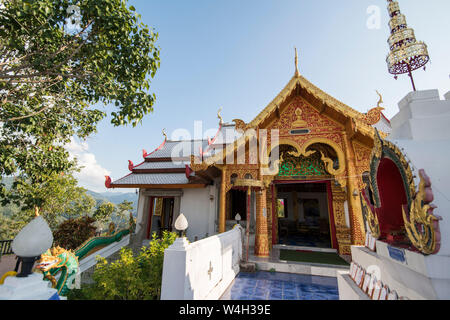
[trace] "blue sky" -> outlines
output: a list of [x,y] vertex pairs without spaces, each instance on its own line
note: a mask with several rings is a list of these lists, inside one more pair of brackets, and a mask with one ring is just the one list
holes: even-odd
[[[85,158],[86,171],[80,175],[80,184],[96,191],[105,191],[103,173],[108,173],[114,180],[128,174],[128,159],[139,164],[142,160],[142,148],[152,152],[162,141],[161,129],[166,128],[169,138],[175,129],[184,128],[193,132],[194,121],[202,120],[204,130],[216,127],[218,123],[216,115],[218,108],[223,107],[222,116],[227,123],[236,117],[249,122],[280,92],[294,74],[294,45],[299,49],[300,72],[315,85],[351,107],[363,112],[375,106],[378,100],[375,89],[382,93],[387,117],[391,118],[398,111],[397,102],[412,90],[409,78],[401,75],[397,81],[387,71],[385,59],[388,52],[389,20],[385,0],[315,0],[133,0],[128,3],[134,6],[144,22],[159,33],[158,45],[161,49],[161,67],[152,81],[151,90],[157,97],[153,113],[148,115],[138,127],[113,127],[107,118],[98,125],[98,132],[81,145],[76,141],[73,145]],[[427,42],[431,58],[426,71],[420,70],[415,73],[417,90],[440,89],[441,96],[450,90],[449,81],[450,25],[448,17],[450,0],[399,0],[401,10],[406,16],[409,27],[414,28],[417,39]],[[366,12],[370,6],[378,6],[380,10],[380,28],[369,29],[366,22],[375,14]]]

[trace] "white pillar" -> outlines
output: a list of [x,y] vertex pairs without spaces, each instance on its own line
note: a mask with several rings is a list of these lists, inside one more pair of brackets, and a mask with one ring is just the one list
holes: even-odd
[[161,292],[161,300],[193,300],[193,295],[192,286],[185,283],[188,281],[187,266],[187,248],[189,247],[189,243],[185,237],[181,238],[177,238],[173,244],[165,250],[164,257],[162,281]]

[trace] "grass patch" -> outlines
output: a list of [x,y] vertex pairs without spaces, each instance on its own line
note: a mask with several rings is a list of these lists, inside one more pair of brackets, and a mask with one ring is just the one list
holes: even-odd
[[336,253],[321,252],[301,251],[292,250],[288,250],[280,249],[280,260],[311,263],[328,264],[336,265],[349,266],[349,264]]

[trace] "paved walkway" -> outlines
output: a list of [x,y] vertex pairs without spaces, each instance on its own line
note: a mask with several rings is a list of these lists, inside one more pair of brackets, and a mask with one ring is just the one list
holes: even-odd
[[253,273],[239,273],[236,278],[222,296],[220,300],[339,300],[338,286],[336,278],[273,272],[258,271]]
[[13,255],[5,255],[7,256],[2,256],[0,262],[0,277],[4,275],[5,273],[9,271],[13,271],[16,265],[17,260],[14,258],[17,256]]
[[255,257],[252,253],[254,252],[253,248],[249,248],[249,262],[255,263],[258,271],[251,273],[240,272],[232,283],[222,296],[220,300],[339,300],[337,280],[337,271],[342,270],[349,270],[347,266],[310,263],[304,263],[279,260],[280,249],[291,250],[309,250],[323,252],[337,252],[333,249],[322,249],[306,247],[301,247],[281,245],[275,245],[271,251],[270,257],[266,258]]

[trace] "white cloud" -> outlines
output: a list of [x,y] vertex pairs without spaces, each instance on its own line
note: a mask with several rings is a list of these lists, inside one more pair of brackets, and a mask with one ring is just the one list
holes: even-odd
[[81,141],[79,142],[72,138],[70,143],[68,143],[65,147],[69,153],[71,158],[77,158],[78,164],[82,168],[80,172],[73,174],[78,181],[79,185],[92,191],[99,192],[104,192],[107,190],[104,184],[106,175],[110,175],[110,171],[104,168],[98,163],[94,154],[89,152],[89,147],[87,142]]

